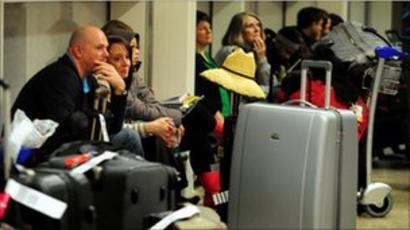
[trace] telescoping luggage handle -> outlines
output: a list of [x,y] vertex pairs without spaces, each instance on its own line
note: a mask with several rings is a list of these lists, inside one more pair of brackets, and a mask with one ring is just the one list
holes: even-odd
[[301,66],[302,66],[301,77],[301,99],[302,101],[306,101],[306,92],[307,76],[307,72],[308,68],[312,67],[315,68],[322,68],[326,70],[325,94],[325,109],[329,109],[330,107],[330,100],[331,80],[331,75],[332,69],[333,67],[331,62],[327,61],[325,61],[303,60]]

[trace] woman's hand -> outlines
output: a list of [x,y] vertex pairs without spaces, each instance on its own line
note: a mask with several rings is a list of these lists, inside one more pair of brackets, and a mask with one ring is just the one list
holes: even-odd
[[146,131],[158,137],[164,142],[167,147],[172,147],[175,141],[175,135],[176,129],[172,119],[168,117],[162,117],[150,122],[146,122]]
[[266,56],[266,48],[265,43],[261,37],[256,37],[254,40],[253,44],[254,48],[253,49],[257,57],[257,60],[263,60]]
[[108,82],[114,90],[114,94],[117,95],[122,95],[125,91],[125,83],[123,79],[112,65],[108,63],[99,61],[95,61],[94,73],[100,77]]

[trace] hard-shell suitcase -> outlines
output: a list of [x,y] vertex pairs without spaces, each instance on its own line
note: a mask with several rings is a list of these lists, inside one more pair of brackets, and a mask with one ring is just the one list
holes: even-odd
[[[259,228],[272,229],[354,229],[356,216],[357,170],[357,159],[358,155],[356,119],[352,112],[281,105],[274,105],[257,103],[243,106],[240,110],[234,144],[232,167],[230,179],[230,188],[228,220],[228,227],[234,229],[255,229]],[[316,62],[308,63],[304,62],[303,67],[305,77],[307,66],[326,67],[328,83],[330,87],[330,78],[331,62]],[[302,100],[305,95],[302,89]],[[328,99],[326,105],[330,104]]]
[[[21,220],[26,227],[30,226],[33,229],[37,229],[80,230],[89,230],[96,229],[96,216],[93,196],[90,185],[87,178],[82,174],[70,174],[67,170],[46,168],[34,168],[35,175],[20,174],[13,177],[17,182],[62,201],[67,204],[67,208],[61,219],[55,219],[36,211],[23,205],[18,205],[17,214],[21,216]],[[33,196],[32,202],[36,202]]]
[[144,216],[150,213],[160,212],[174,209],[176,205],[176,190],[178,177],[177,172],[174,168],[157,163],[149,162],[134,155],[124,153],[116,157],[101,164],[102,170],[94,185],[94,192],[96,204],[97,216],[97,225],[98,229],[142,229]]

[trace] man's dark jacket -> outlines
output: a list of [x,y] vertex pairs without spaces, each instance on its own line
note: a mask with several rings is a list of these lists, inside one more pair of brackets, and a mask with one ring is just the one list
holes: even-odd
[[[93,77],[86,77],[90,90],[86,95],[83,91],[83,82],[73,63],[67,54],[41,70],[25,84],[18,96],[12,108],[12,115],[18,109],[23,110],[30,119],[50,119],[59,123],[59,126],[54,135],[49,138],[36,155],[37,159],[34,161],[41,161],[63,143],[76,140],[85,140],[90,138],[92,118],[97,113],[93,111],[94,101],[94,94],[97,83]],[[123,113],[125,106],[125,96],[112,96],[111,103],[116,106],[110,106],[113,117],[109,129],[109,133],[113,134],[119,131],[122,125]]]

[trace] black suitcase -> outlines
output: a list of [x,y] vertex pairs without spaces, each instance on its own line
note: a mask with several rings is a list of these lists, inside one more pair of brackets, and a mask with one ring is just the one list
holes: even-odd
[[150,162],[126,150],[119,150],[115,147],[106,143],[86,142],[73,142],[65,144],[51,154],[51,159],[46,163],[50,167],[62,168],[68,165],[64,165],[65,159],[70,158],[79,153],[81,154],[94,153],[89,155],[93,157],[107,150],[117,152],[118,156],[104,162],[85,173],[91,184],[95,199],[95,203],[97,216],[97,225],[98,229],[139,229],[143,228],[143,219],[145,215],[174,209],[176,206],[176,199],[178,184],[180,179],[179,174],[174,168],[158,163]]
[[[84,175],[71,175],[66,170],[46,168],[36,168],[34,176],[22,173],[18,174],[11,174],[11,178],[25,186],[32,188],[40,192],[55,198],[67,204],[67,207],[61,219],[54,219],[44,214],[38,212],[14,201],[10,202],[4,221],[11,223],[18,226],[18,228],[48,230],[46,229],[67,230],[91,230],[96,229],[96,222],[93,196],[90,185],[87,179]],[[10,118],[9,93],[7,90],[9,87],[5,82],[0,80],[0,86],[4,88],[3,97],[4,101],[2,105],[4,109],[0,115],[0,138],[3,132],[5,141],[9,136]],[[10,177],[12,165],[5,163],[5,165],[0,167],[0,181],[2,190]],[[36,197],[29,197],[31,204],[36,203]],[[18,191],[19,195],[27,195],[22,191]],[[10,162],[8,157],[4,157],[6,162]],[[4,129],[1,128],[4,122]]]
[[53,197],[68,204],[67,208],[61,219],[54,219],[25,206],[20,204],[15,204],[14,215],[20,218],[14,221],[18,225],[24,224],[25,228],[46,230],[44,229],[69,230],[91,230],[96,229],[96,215],[93,196],[90,185],[87,178],[81,174],[71,175],[67,170],[46,168],[35,168],[35,175],[31,175],[21,174],[13,176],[15,180],[22,184]]
[[95,182],[94,187],[97,215],[97,229],[143,229],[143,217],[148,214],[170,210],[176,208],[176,190],[178,178],[178,173],[174,168],[157,163],[149,162],[141,158],[130,153],[124,153],[112,159],[101,164],[102,170]]

